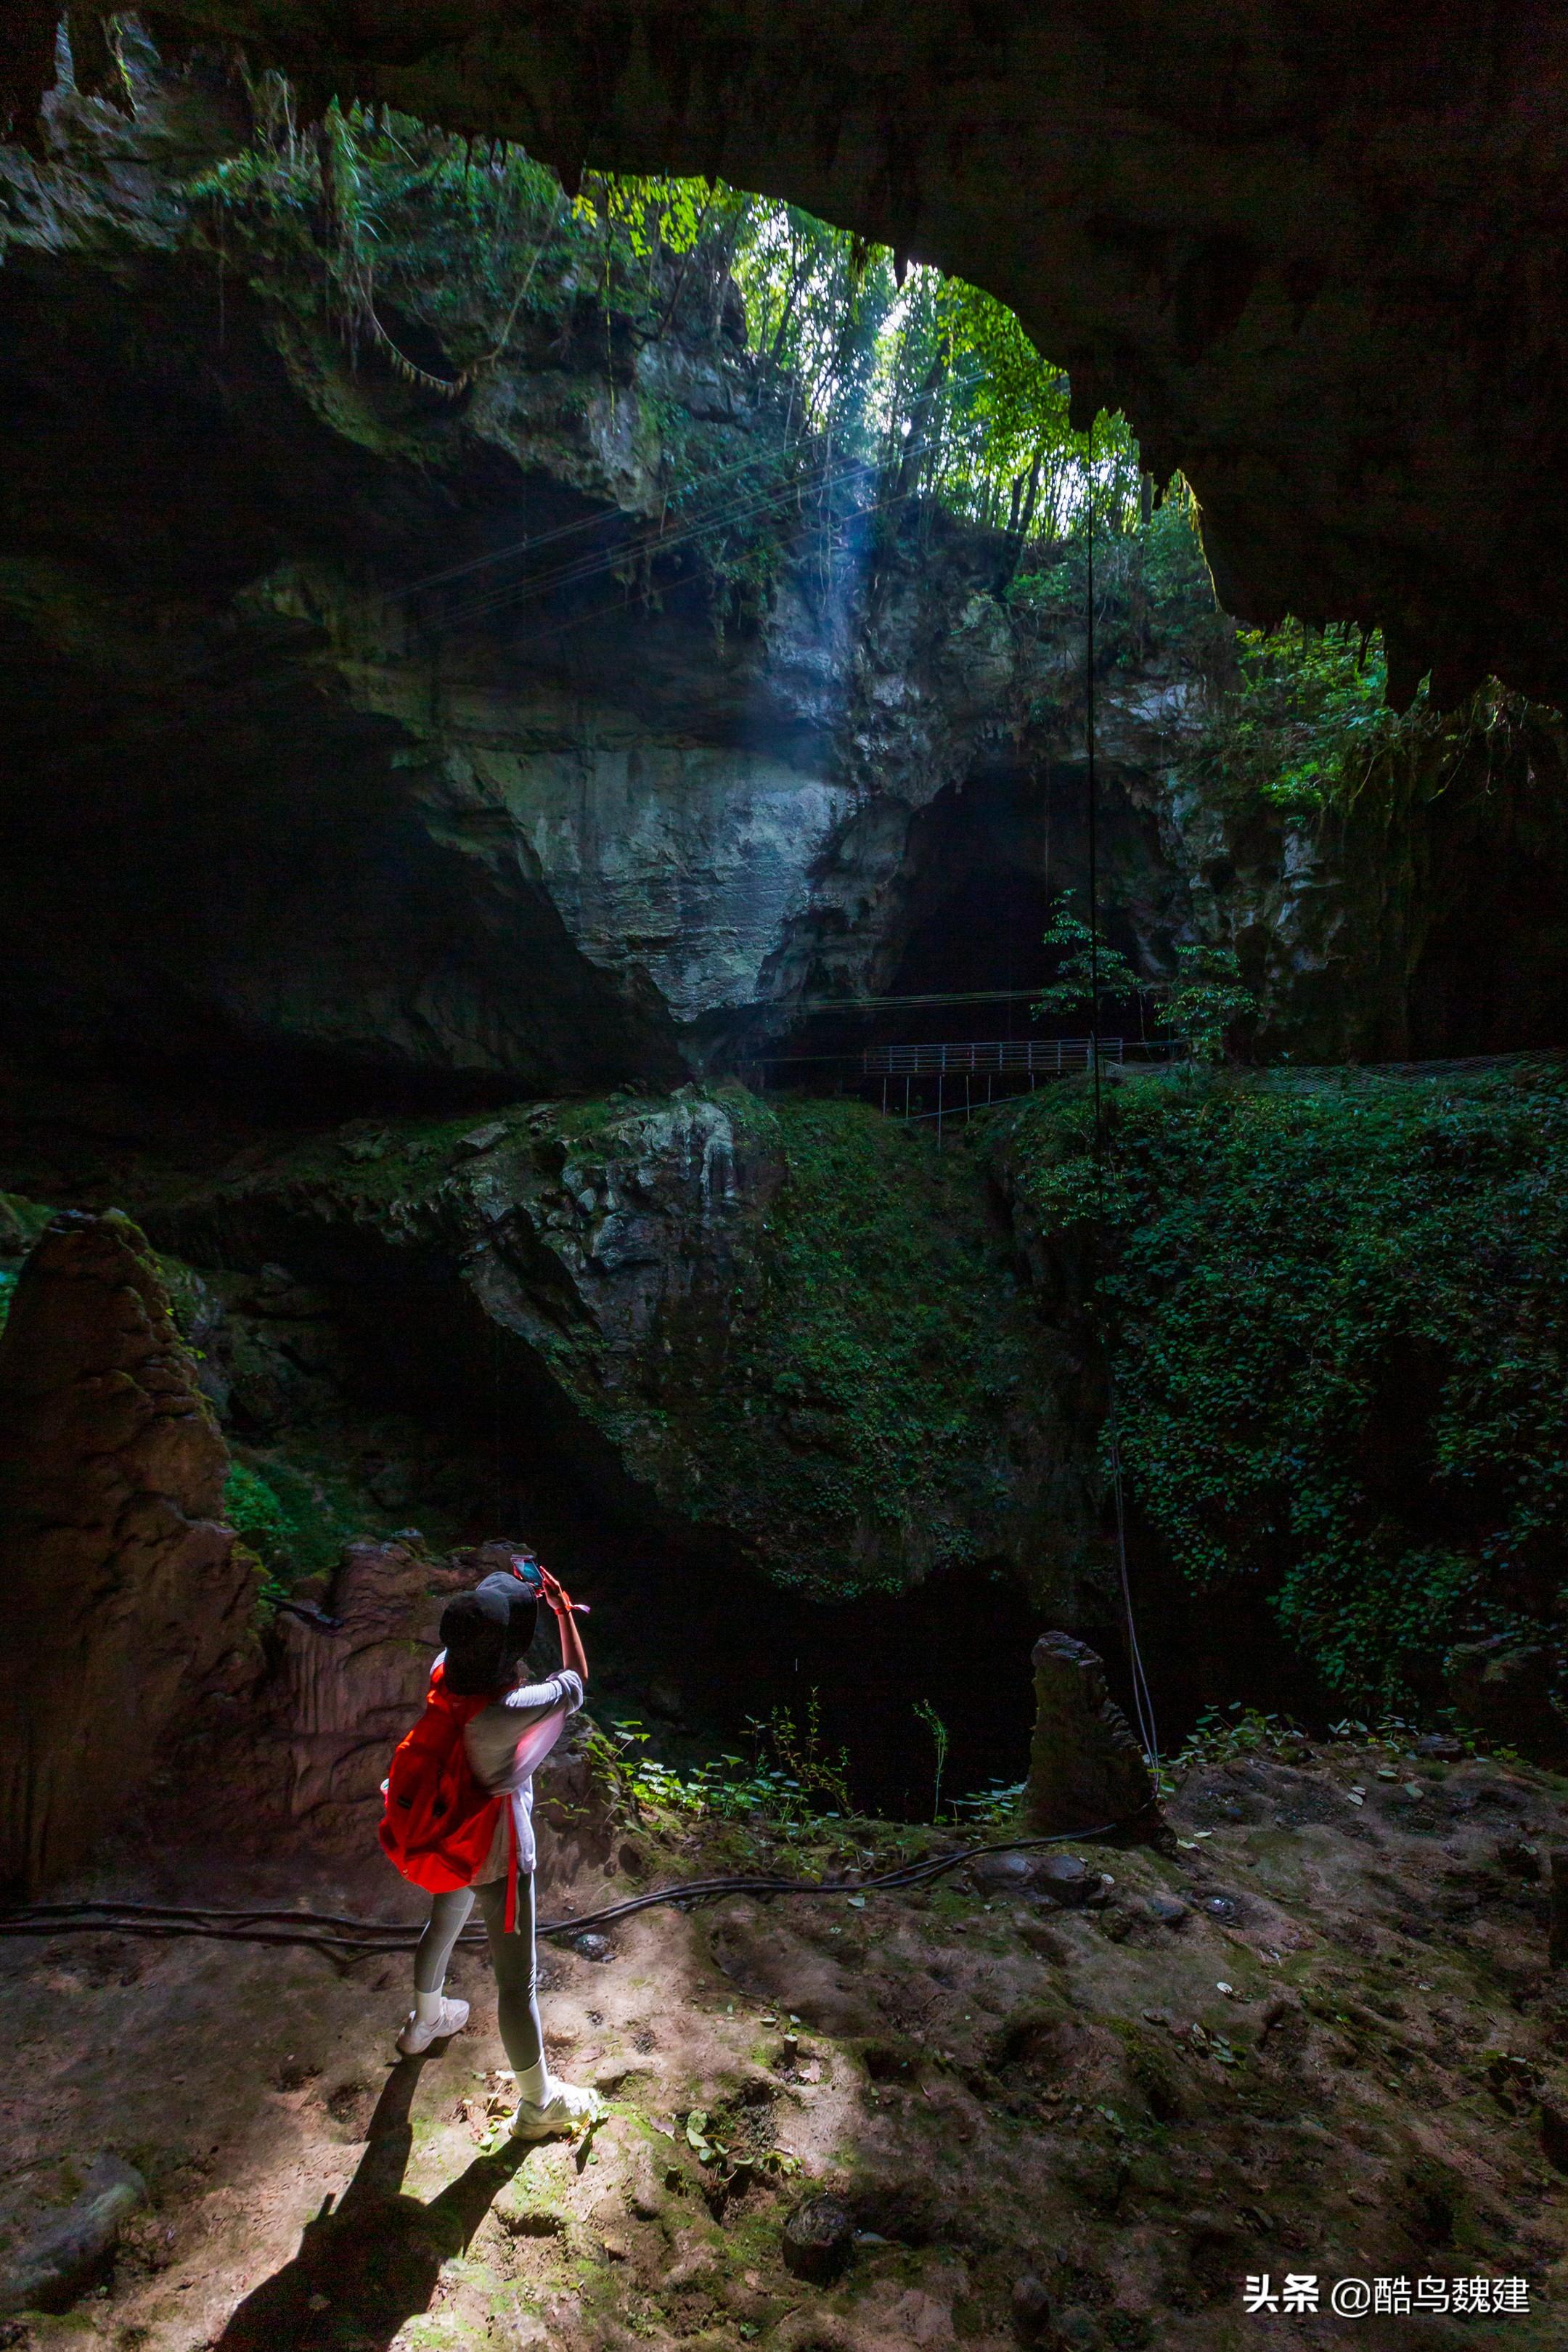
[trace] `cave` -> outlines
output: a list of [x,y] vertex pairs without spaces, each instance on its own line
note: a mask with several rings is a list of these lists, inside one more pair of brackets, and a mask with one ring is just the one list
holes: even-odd
[[19,0],[0,71],[0,2002],[16,2059],[0,2158],[0,2347],[112,2352],[417,2352],[441,2344],[759,2351],[1203,2352],[1260,2315],[1292,2347],[1346,2315],[1391,2349],[1485,2313],[1542,2346],[1562,2335],[1568,2011],[1567,768],[1560,572],[1563,26],[1545,8],[1017,7],[583,0],[567,6],[163,0],[134,15]]

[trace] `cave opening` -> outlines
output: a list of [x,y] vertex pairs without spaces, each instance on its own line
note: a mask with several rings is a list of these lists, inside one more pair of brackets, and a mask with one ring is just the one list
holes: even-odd
[[[1563,724],[1485,672],[1557,690],[1556,387],[1519,358],[1550,349],[1552,74],[1510,45],[1412,52],[1384,15],[1312,51],[1255,7],[1224,59],[1158,0],[1142,39],[1006,11],[750,10],[639,1],[629,50],[605,11],[517,6],[480,58],[455,0],[434,50],[361,22],[346,60],[301,0],[266,62],[156,52],[170,20],[256,17],[248,0],[174,0],[141,26],[23,0],[35,152],[0,147],[0,1887],[46,1900],[0,1917],[20,2166],[0,2167],[0,2340],[65,2324],[119,2351],[611,2341],[1204,2347],[1225,2299],[1291,2245],[1399,2277],[1443,2268],[1463,2208],[1467,2263],[1557,2260],[1541,2166],[1568,2166],[1549,1972],[1568,1952],[1549,1855],[1568,1820],[1568,1601],[1561,1581],[1568,1123],[1562,1043]],[[513,1946],[479,1930],[407,1982],[434,1878],[394,1882],[377,1838],[390,1755],[425,1706],[442,1612],[496,1541],[530,1544],[587,1605],[588,1713],[536,1767],[546,2041],[522,2048]],[[1082,1036],[1091,1015],[1047,925],[1089,900],[1085,731],[1094,660],[1100,951],[1186,1003],[1172,1059],[1033,1087],[999,1048]],[[532,2094],[567,2078],[605,2127],[525,2162]],[[861,1054],[934,1053],[902,1100],[857,1082]],[[1135,1619],[1169,1780],[1128,1727]],[[499,1887],[505,1805],[444,1896]],[[970,1042],[1012,1083],[946,1093],[941,1055]],[[594,1727],[632,1726],[656,1776],[630,1785]],[[1037,1713],[1030,1652],[1048,1631],[1067,1665]],[[467,1797],[515,1794],[458,1742]],[[1096,1024],[1142,1036],[1138,988]],[[973,1829],[1008,1842],[939,1878]],[[486,135],[530,123],[552,163]]]

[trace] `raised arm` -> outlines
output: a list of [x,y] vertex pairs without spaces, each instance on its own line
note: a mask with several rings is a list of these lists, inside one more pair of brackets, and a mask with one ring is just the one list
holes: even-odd
[[541,1564],[540,1569],[544,1598],[556,1618],[563,1667],[576,1673],[585,1687],[588,1680],[588,1668],[577,1619],[574,1613],[570,1596],[555,1577]]

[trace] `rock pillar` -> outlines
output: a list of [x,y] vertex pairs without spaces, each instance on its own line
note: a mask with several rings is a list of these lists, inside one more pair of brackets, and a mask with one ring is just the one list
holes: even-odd
[[1058,1631],[1043,1634],[1033,1652],[1037,1713],[1025,1801],[1029,1826],[1037,1833],[1082,1832],[1124,1820],[1153,1806],[1156,1790],[1138,1741],[1124,1716],[1109,1696],[1100,1658],[1087,1644]]
[[171,1317],[167,1294],[145,1238],[125,1216],[69,1213],[53,1219],[21,1271],[0,1345],[0,1887],[26,1895],[76,1863],[132,1794],[202,1688],[244,1655],[250,1620],[255,1566],[222,1519],[226,1449]]

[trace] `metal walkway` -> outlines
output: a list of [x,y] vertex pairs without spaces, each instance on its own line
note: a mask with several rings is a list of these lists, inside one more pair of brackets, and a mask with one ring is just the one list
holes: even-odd
[[[860,1094],[887,1114],[916,1123],[932,1122],[940,1142],[945,1123],[960,1121],[1041,1081],[1083,1073],[1094,1067],[1096,1040],[1085,1037],[913,1043],[864,1048],[858,1053],[776,1056],[744,1064],[738,1074],[759,1093],[768,1091],[771,1072],[773,1085],[799,1083],[809,1066],[821,1076],[816,1091]],[[1101,1035],[1097,1044],[1100,1065],[1167,1060],[1183,1051],[1180,1041],[1149,1041]]]
[[[1089,1069],[1095,1055],[1095,1041],[1089,1037],[1036,1040],[1015,1040],[898,1045],[864,1049],[859,1066],[866,1075],[1009,1073],[1059,1076]],[[1098,1041],[1100,1064],[1122,1062],[1126,1040],[1103,1036]]]

